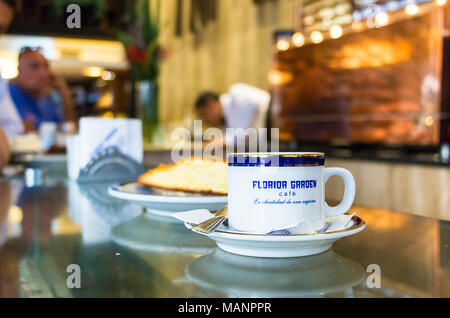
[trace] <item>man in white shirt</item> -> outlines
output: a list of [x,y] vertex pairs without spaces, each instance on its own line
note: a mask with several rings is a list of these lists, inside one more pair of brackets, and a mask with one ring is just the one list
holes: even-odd
[[231,86],[228,93],[222,94],[220,98],[227,127],[232,128],[241,128],[245,130],[249,128],[253,128],[257,129],[266,127],[266,118],[271,98],[269,93],[261,89],[243,83],[239,83]]
[[[20,134],[24,131],[23,123],[10,96],[8,86],[6,81],[0,77],[0,126],[9,138],[16,136]],[[0,36],[6,31],[10,24],[12,20],[14,12],[14,2],[6,0],[0,0]]]
[[[196,103],[196,109],[199,116],[202,121],[203,128],[215,127],[223,130],[225,134],[223,139],[214,141],[215,144],[230,145],[241,147],[247,144],[252,147],[257,146],[258,141],[254,142],[250,145],[251,140],[250,135],[257,137],[260,133],[259,128],[266,128],[266,121],[271,97],[269,93],[261,89],[245,84],[239,83],[231,86],[228,92],[220,96],[212,92],[206,92],[199,96]],[[234,129],[233,133],[228,133],[224,128],[230,128]],[[253,131],[248,129],[254,129]]]
[[197,100],[196,105],[196,109],[199,116],[205,127],[230,128],[241,128],[245,130],[249,128],[253,128],[257,129],[266,127],[265,122],[271,98],[269,93],[263,90],[246,84],[239,83],[231,86],[228,92],[220,96],[212,92],[207,92],[200,95]]

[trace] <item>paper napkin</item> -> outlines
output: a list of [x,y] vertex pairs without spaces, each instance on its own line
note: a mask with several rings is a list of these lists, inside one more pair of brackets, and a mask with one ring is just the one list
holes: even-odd
[[[325,218],[325,224],[323,228],[317,231],[312,227],[309,221],[305,220],[300,221],[280,229],[274,229],[265,234],[283,234],[287,235],[292,234],[302,234],[323,233],[344,230],[352,226],[353,224],[352,218],[355,214],[345,214],[339,216],[329,217]],[[193,210],[171,214],[171,215],[181,221],[197,225],[214,216],[211,212],[205,209],[200,209],[196,210]]]

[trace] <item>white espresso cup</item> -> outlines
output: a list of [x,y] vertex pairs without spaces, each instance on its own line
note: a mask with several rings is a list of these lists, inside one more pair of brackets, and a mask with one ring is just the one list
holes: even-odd
[[[325,217],[342,215],[351,208],[355,194],[355,182],[353,176],[348,170],[341,168],[324,168],[325,158],[324,153],[235,153],[228,155],[228,219],[230,227],[238,230],[259,233],[267,233],[271,231],[289,227],[300,221],[307,220],[315,230],[323,229]],[[338,206],[330,207],[325,200],[325,184],[332,175],[340,176],[344,180],[345,188],[343,200]]]

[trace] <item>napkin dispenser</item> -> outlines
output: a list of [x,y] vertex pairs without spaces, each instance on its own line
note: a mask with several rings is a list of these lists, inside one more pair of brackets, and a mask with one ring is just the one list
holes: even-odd
[[129,180],[136,179],[142,172],[143,151],[142,128],[142,124],[140,120],[134,119],[110,119],[89,117],[80,119],[79,134],[68,138],[67,142],[68,160],[68,174],[70,179],[75,180],[81,183],[90,182],[103,182]]

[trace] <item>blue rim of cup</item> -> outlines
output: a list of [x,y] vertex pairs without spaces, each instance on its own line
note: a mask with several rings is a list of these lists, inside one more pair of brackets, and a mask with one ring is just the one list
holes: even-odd
[[325,162],[325,153],[234,153],[228,155],[228,166],[263,167],[261,166],[272,167],[285,167],[308,166],[323,166]]

